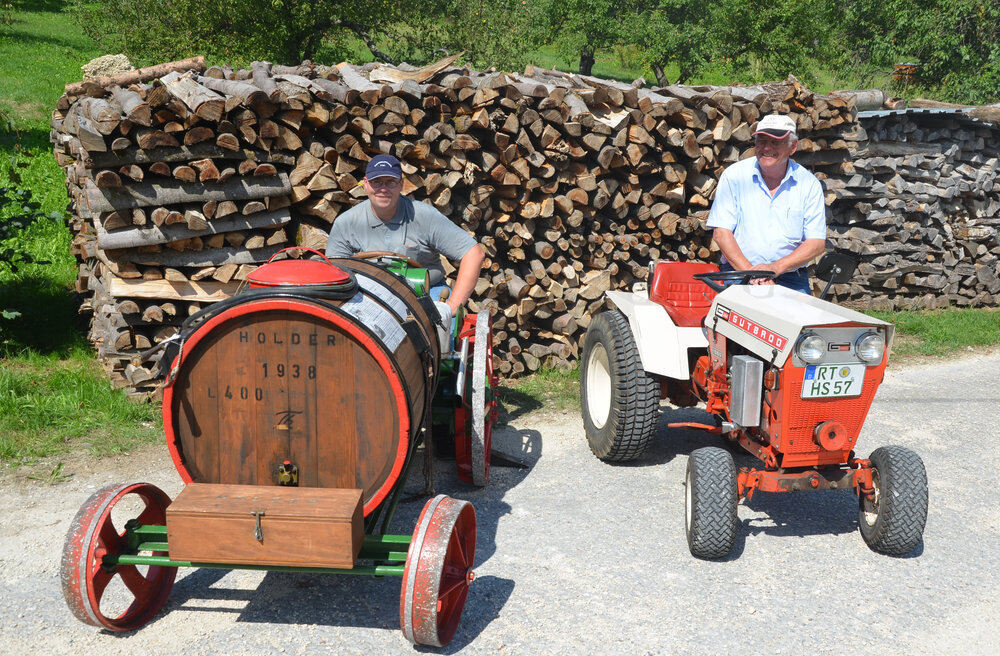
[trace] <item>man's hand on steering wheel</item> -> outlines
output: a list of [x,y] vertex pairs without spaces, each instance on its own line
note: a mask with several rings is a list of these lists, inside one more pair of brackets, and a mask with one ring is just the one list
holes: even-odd
[[[730,285],[735,284],[745,285],[750,284],[773,284],[774,272],[769,270],[751,270],[736,270],[709,272],[693,274],[693,278],[703,282],[716,292],[720,292]],[[758,280],[767,282],[757,282]]]
[[[752,265],[747,271],[764,271],[773,273],[775,277],[779,276],[782,272],[777,269],[776,263],[767,263],[763,264]],[[749,284],[756,285],[774,285],[775,283],[773,278],[756,277],[750,280]]]

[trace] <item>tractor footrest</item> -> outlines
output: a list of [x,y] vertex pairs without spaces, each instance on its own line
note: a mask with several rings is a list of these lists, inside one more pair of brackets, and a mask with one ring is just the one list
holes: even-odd
[[362,492],[358,489],[339,489],[193,483],[188,485],[166,510],[167,537],[170,559],[202,563],[304,567],[352,568],[363,542],[363,517]]

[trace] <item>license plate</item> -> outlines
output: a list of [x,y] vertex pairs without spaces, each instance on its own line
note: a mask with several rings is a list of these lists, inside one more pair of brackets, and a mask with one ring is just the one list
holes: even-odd
[[823,398],[857,396],[861,394],[864,379],[865,365],[829,364],[831,365],[812,365],[806,367],[802,390],[800,398]]

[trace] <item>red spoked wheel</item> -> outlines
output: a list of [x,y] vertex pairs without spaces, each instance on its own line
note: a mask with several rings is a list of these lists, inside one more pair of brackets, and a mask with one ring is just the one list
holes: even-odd
[[401,628],[406,638],[414,644],[442,647],[449,643],[456,631],[467,598],[469,586],[474,577],[473,569],[476,539],[476,516],[472,504],[439,494],[425,505],[414,530],[404,570],[400,601],[400,614]]
[[475,315],[467,315],[460,337],[469,337],[472,346],[471,365],[468,370],[462,404],[455,411],[455,437],[456,461],[460,480],[482,487],[488,483],[490,471],[490,459],[493,423],[497,420],[496,404],[493,391],[496,381],[493,371],[492,344],[492,334],[489,311],[485,310]]
[[[116,515],[125,512],[143,525],[165,525],[165,511],[171,499],[156,486],[146,483],[110,485],[96,492],[84,503],[72,522],[62,554],[61,579],[64,597],[72,613],[82,622],[118,632],[134,630],[151,620],[163,606],[172,588],[177,571],[175,567],[150,566],[144,574],[134,565],[121,565],[109,570],[103,566],[102,557],[126,552],[124,523]],[[121,507],[113,519],[112,512],[120,503]],[[166,555],[164,551],[153,555]]]

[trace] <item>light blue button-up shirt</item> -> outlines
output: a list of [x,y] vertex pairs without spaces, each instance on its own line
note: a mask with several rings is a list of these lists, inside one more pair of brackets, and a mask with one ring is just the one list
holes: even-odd
[[727,168],[721,177],[706,227],[728,229],[734,233],[735,239],[743,254],[751,264],[763,264],[773,262],[791,253],[806,239],[826,239],[826,211],[822,187],[817,178],[796,162],[789,160],[786,174],[772,197],[765,182],[755,156],[736,163]]

